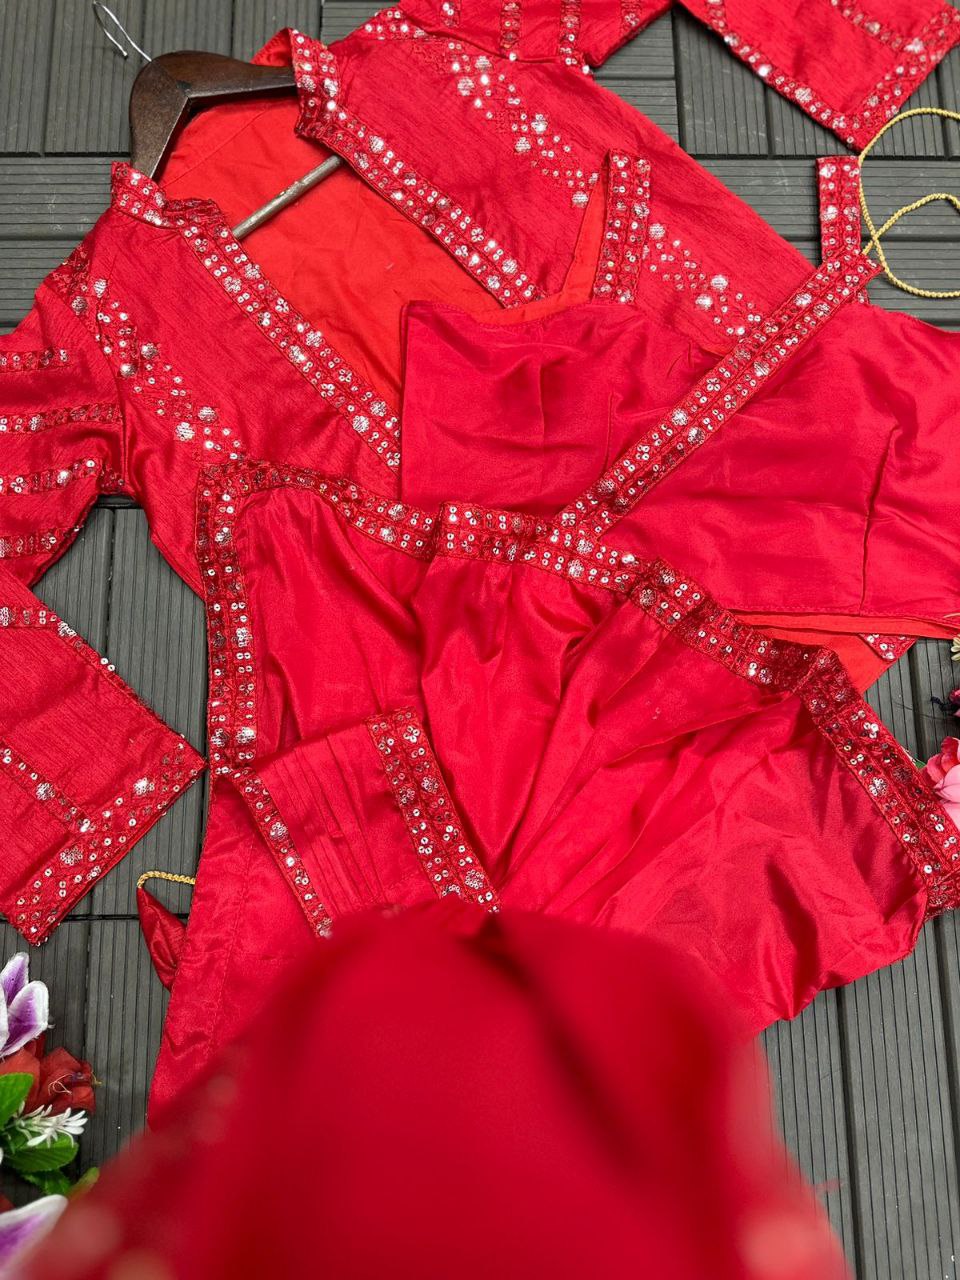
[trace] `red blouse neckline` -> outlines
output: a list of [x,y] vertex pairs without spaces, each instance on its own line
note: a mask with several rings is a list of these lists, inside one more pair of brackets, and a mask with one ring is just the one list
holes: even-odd
[[260,265],[246,253],[233,234],[223,210],[214,199],[168,197],[161,185],[121,161],[112,167],[112,206],[128,216],[157,227],[176,229],[220,288],[304,377],[391,470],[399,468],[399,410],[331,345],[319,325],[312,323],[273,285]]

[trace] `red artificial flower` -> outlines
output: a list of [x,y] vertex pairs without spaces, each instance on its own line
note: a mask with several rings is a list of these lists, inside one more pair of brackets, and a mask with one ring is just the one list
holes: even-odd
[[61,1047],[44,1054],[45,1036],[39,1036],[12,1055],[0,1060],[0,1075],[11,1073],[31,1074],[34,1082],[24,1104],[24,1111],[29,1112],[43,1106],[49,1106],[53,1114],[59,1114],[69,1108],[93,1112],[95,1108],[94,1086],[95,1081],[90,1064],[77,1058]]
[[61,1047],[45,1055],[39,1062],[39,1083],[36,1104],[28,1098],[28,1110],[34,1105],[50,1106],[54,1115],[69,1109],[82,1110],[92,1113],[95,1108],[94,1084],[95,1080],[89,1063],[78,1059]]

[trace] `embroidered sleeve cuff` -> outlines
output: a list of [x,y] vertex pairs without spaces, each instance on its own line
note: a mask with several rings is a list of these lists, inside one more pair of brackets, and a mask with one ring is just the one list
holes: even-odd
[[124,856],[206,765],[200,756],[140,701],[111,668],[66,625],[21,587],[23,599],[0,606],[0,666],[7,676],[0,684],[0,814],[5,832],[0,858],[0,909],[31,944],[42,942],[94,883]]
[[376,905],[405,905],[453,893],[495,910],[497,900],[454,807],[421,721],[413,711],[403,710],[372,718],[329,736],[308,739],[254,771],[237,775],[236,782],[313,927],[322,934],[328,930],[332,916]]

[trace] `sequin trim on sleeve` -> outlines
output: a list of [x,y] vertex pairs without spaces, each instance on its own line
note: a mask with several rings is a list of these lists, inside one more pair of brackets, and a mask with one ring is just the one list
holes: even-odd
[[61,407],[27,414],[0,415],[0,433],[32,434],[79,422],[108,423],[118,420],[119,410],[115,401]]
[[468,840],[453,804],[421,721],[412,710],[406,709],[386,715],[369,718],[367,725],[419,863],[440,898],[455,894],[475,902],[492,912],[499,909],[498,898]]
[[593,291],[594,298],[611,300],[631,305],[636,299],[637,282],[642,262],[649,213],[650,185],[650,167],[648,161],[613,152],[608,159],[608,190],[605,226]]
[[[760,48],[732,28],[726,17],[726,0],[707,0],[704,19],[722,38],[735,55],[753,69],[759,77],[801,108],[815,120],[832,130],[851,146],[862,148],[880,126],[900,111],[906,100],[960,39],[960,12],[944,4],[916,35],[906,36],[878,28],[873,34],[900,57],[851,113],[838,112],[818,96],[810,86],[798,81],[778,67]],[[848,20],[870,31],[871,21],[856,21],[857,13],[853,6],[841,6],[830,0]]]
[[126,792],[114,798],[96,812],[87,813],[19,755],[11,745],[0,741],[0,773],[10,778],[65,827],[64,842],[54,858],[30,882],[13,891],[10,920],[30,943],[40,944],[96,880],[109,870],[127,851],[202,770],[203,764],[185,742],[179,741],[171,754],[165,754],[153,771],[134,782]]
[[27,373],[45,370],[54,370],[66,367],[70,362],[69,352],[64,349],[47,348],[42,350],[0,352],[0,373]]

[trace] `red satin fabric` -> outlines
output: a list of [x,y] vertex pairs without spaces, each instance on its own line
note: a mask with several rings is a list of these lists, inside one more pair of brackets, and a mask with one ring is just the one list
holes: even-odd
[[[927,781],[859,699],[833,655],[772,641],[738,623],[668,565],[637,562],[606,581],[568,572],[552,531],[524,518],[455,503],[429,513],[302,469],[249,465],[212,471],[203,487],[200,530],[211,642],[212,769],[233,778],[230,824],[216,828],[204,859],[154,1085],[154,1109],[202,1065],[207,1047],[191,1029],[212,1025],[214,1039],[236,1035],[284,966],[347,913],[378,903],[410,905],[454,893],[488,910],[500,903],[662,939],[704,962],[750,1031],[797,1012],[821,989],[851,980],[910,951],[925,915],[955,902],[958,836]],[[277,555],[279,547],[308,549],[308,554]],[[212,867],[229,867],[224,889]]]
[[122,1275],[175,1275],[182,1280],[308,1275],[406,1278],[655,1275],[690,1280],[841,1280],[849,1274],[824,1216],[774,1136],[763,1069],[736,1040],[701,974],[654,944],[511,913],[488,919],[444,903],[390,920],[367,918],[350,923],[261,1011],[247,1035],[177,1107],[166,1123],[107,1167],[94,1190],[73,1204],[36,1255],[16,1271],[20,1280],[101,1280]]

